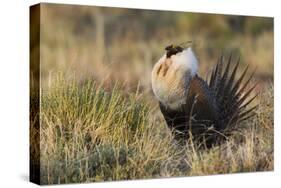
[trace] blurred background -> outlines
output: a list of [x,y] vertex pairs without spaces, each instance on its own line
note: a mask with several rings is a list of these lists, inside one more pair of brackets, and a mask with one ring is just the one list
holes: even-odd
[[237,16],[212,14],[178,12],[117,8],[111,8],[88,6],[79,6],[52,4],[42,4],[41,11],[41,47],[41,80],[43,89],[52,85],[52,77],[58,72],[73,76],[81,83],[86,79],[92,79],[103,83],[110,88],[117,81],[121,83],[125,91],[134,91],[138,85],[144,93],[151,93],[150,78],[152,67],[165,52],[164,48],[168,45],[191,41],[200,64],[199,73],[203,78],[210,71],[223,51],[227,58],[232,51],[236,60],[240,57],[242,65],[251,64],[250,69],[257,67],[257,73],[255,79],[261,83],[260,87],[269,82],[273,82],[273,49],[274,45],[273,18]]

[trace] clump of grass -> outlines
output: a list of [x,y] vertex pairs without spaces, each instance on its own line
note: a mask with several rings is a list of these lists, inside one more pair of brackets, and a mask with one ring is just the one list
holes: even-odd
[[41,122],[41,182],[44,184],[95,181],[115,180],[141,178],[146,178],[159,175],[160,167],[163,161],[173,157],[171,154],[175,152],[168,134],[162,134],[156,125],[149,120],[149,107],[139,96],[138,92],[127,95],[122,94],[116,85],[111,92],[107,92],[99,85],[89,80],[81,85],[73,81],[67,83],[62,79],[57,79],[56,83],[42,93]]
[[151,178],[179,176],[202,175],[263,170],[273,170],[273,93],[272,89],[259,98],[260,107],[255,118],[248,121],[241,125],[245,127],[241,133],[231,138],[225,143],[207,150],[196,148],[193,144],[178,145],[167,128],[162,117],[151,112],[152,107],[143,98],[138,91],[126,95],[116,84],[111,91],[105,90],[102,84],[97,84],[92,81],[86,81],[82,85],[72,80],[67,80],[63,77],[58,77],[49,88],[43,90],[41,97],[40,157],[41,179],[41,184],[70,183]]

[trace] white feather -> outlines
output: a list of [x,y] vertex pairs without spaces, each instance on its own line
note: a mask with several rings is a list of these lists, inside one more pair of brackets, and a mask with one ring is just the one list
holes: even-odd
[[192,77],[197,73],[198,67],[198,62],[196,57],[191,48],[187,48],[181,52],[174,55],[170,56],[171,63],[168,63],[168,67],[169,67],[165,76],[161,74],[158,75],[158,70],[161,64],[167,63],[169,59],[168,60],[165,53],[155,65],[152,74],[152,88],[155,95],[163,104],[168,106],[172,109],[177,109],[180,105],[185,104],[188,91],[188,85],[191,77]]
[[190,71],[191,75],[192,76],[193,76],[197,73],[198,69],[198,62],[197,58],[196,58],[194,53],[190,47],[181,52],[171,56],[172,61],[183,69],[183,71]]

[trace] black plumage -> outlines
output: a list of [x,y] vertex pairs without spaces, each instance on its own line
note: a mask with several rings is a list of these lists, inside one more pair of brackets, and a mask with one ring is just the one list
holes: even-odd
[[230,55],[227,63],[222,56],[213,70],[209,79],[204,80],[197,75],[192,78],[188,87],[188,94],[186,104],[181,105],[178,109],[174,110],[171,109],[160,102],[160,109],[166,121],[169,128],[171,128],[174,133],[176,138],[184,138],[185,140],[191,137],[196,140],[204,141],[207,146],[214,144],[226,138],[237,128],[238,123],[252,117],[257,106],[250,108],[248,106],[252,103],[256,96],[251,97],[256,85],[249,88],[247,88],[254,74],[253,72],[248,79],[243,84],[242,82],[245,76],[248,71],[248,67],[246,67],[241,76],[237,77],[237,71],[239,64],[239,59],[231,70],[232,59]]
[[166,52],[166,57],[168,58],[172,57],[171,56],[183,51],[184,49],[184,48],[180,46],[170,45],[165,48]]

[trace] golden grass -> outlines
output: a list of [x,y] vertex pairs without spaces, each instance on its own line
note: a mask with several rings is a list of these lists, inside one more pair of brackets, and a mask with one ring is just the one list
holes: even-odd
[[236,134],[223,144],[209,149],[200,149],[190,143],[179,145],[175,142],[161,115],[152,111],[154,107],[147,103],[142,94],[138,91],[125,95],[117,83],[111,91],[104,90],[103,85],[90,81],[79,84],[72,79],[67,80],[62,76],[57,76],[52,87],[42,90],[41,101],[41,112],[40,116],[41,122],[40,142],[41,184],[71,183],[101,181],[139,179],[164,177],[187,176],[242,172],[262,171],[273,170],[273,88],[269,87],[257,100],[260,104],[256,117],[241,124],[241,132]]

